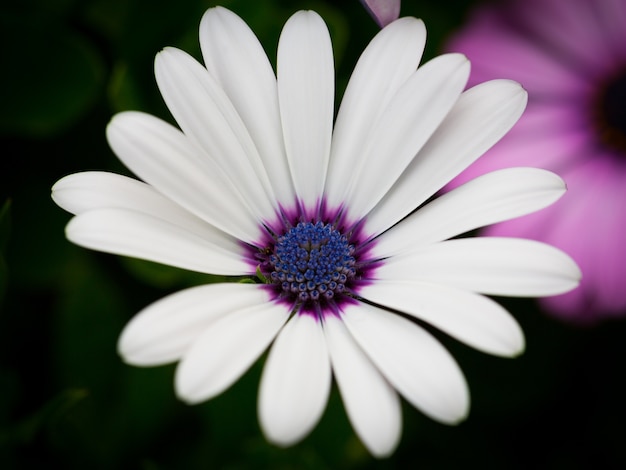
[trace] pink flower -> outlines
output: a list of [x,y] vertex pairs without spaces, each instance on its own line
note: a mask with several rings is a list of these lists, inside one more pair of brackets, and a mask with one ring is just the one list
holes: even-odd
[[540,167],[557,172],[566,180],[569,191],[559,202],[539,212],[490,227],[484,233],[488,235],[526,237],[551,243],[572,255],[582,269],[583,279],[580,287],[568,293],[542,300],[546,308],[563,319],[588,323],[598,319],[626,314],[626,245],[624,241],[626,218],[626,3],[622,0],[513,0],[501,4],[487,6],[474,12],[467,25],[448,44],[449,49],[467,54],[472,63],[471,85],[496,77],[506,77],[520,82],[529,91],[529,104],[526,112],[511,132],[488,153],[453,182],[453,186],[498,168],[518,166]]

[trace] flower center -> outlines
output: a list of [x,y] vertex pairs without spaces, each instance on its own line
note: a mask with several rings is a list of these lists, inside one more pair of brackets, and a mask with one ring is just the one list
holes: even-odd
[[624,70],[616,75],[603,86],[598,95],[597,106],[598,117],[596,120],[601,140],[608,146],[612,148],[626,153],[626,70]]
[[288,297],[303,303],[322,300],[328,300],[345,291],[347,283],[355,277],[356,271],[353,245],[349,244],[348,238],[329,224],[305,222],[300,222],[276,240],[273,253],[268,257],[271,268],[270,279]]

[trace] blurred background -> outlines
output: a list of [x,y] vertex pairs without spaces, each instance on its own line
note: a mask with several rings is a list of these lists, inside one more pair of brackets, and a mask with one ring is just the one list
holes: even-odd
[[[180,288],[213,280],[209,277],[85,250],[67,242],[63,229],[70,217],[50,200],[50,186],[64,175],[83,170],[104,170],[128,174],[107,146],[103,130],[111,116],[120,110],[137,109],[171,120],[155,85],[152,66],[155,53],[167,44],[179,47],[199,58],[198,25],[203,12],[216,2],[199,0],[26,0],[0,6],[0,32],[3,48],[0,81],[0,137],[2,141],[0,183],[0,469],[47,468],[82,469],[326,469],[383,469],[413,467],[427,469],[626,468],[626,386],[623,379],[626,354],[626,322],[614,319],[583,328],[551,318],[533,300],[502,300],[527,333],[527,352],[517,359],[496,358],[473,350],[435,331],[461,365],[471,389],[472,409],[469,418],[457,427],[439,425],[404,403],[404,432],[399,448],[388,460],[370,458],[352,431],[335,387],[321,422],[302,443],[287,449],[279,449],[265,442],[256,419],[256,395],[263,358],[226,393],[206,403],[189,407],[176,399],[173,388],[174,366],[141,369],[123,364],[116,352],[117,337],[126,322],[142,307]],[[238,13],[257,34],[273,62],[281,26],[296,9],[316,9],[326,21],[333,37],[339,94],[360,53],[379,28],[357,0],[334,1],[226,0],[218,3]],[[435,56],[480,0],[404,0],[400,14],[424,18],[429,34],[425,58]]]

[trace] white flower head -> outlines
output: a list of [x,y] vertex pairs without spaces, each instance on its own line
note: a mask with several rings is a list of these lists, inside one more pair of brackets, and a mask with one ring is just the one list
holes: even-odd
[[262,431],[272,443],[289,446],[307,435],[322,415],[334,375],[353,428],[372,454],[385,457],[396,448],[401,432],[400,395],[432,419],[453,425],[466,417],[469,406],[468,384],[454,359],[432,336],[409,317],[420,319],[478,350],[501,356],[517,356],[524,348],[524,337],[516,321],[497,303],[483,295],[541,296],[562,293],[577,285],[581,272],[568,256],[545,244],[518,239],[455,237],[478,227],[530,213],[551,204],[566,191],[561,178],[545,170],[517,168],[487,174],[427,203],[423,204],[506,133],[521,115],[527,100],[526,92],[515,82],[496,79],[463,92],[470,70],[466,57],[456,54],[441,55],[418,68],[426,37],[422,21],[403,17],[378,32],[355,66],[334,124],[334,67],[330,36],[322,19],[312,11],[299,11],[288,20],[280,36],[276,75],[255,35],[236,14],[219,7],[206,11],[199,32],[205,66],[178,49],[167,48],[156,56],[155,71],[160,90],[180,129],[139,111],[116,114],[107,129],[109,144],[123,163],[144,181],[104,172],[85,172],[64,177],[53,187],[54,202],[76,215],[67,226],[67,237],[79,246],[135,257],[205,273],[262,278],[264,282],[208,284],[177,292],[145,308],[123,329],[118,348],[126,363],[144,366],[178,362],[174,387],[180,398],[192,404],[206,400],[229,388],[270,346],[260,385],[258,411]]

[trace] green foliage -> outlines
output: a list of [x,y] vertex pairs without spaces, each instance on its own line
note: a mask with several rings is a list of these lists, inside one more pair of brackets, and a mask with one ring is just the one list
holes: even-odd
[[8,269],[5,258],[5,254],[10,235],[11,227],[11,218],[10,213],[11,201],[7,200],[0,210],[0,306],[2,303],[6,288],[8,276]]
[[197,273],[182,269],[133,258],[122,258],[122,262],[125,268],[136,278],[149,285],[163,289],[180,288],[203,284],[219,282],[228,282],[233,280],[225,276],[221,276]]
[[0,89],[0,127],[9,132],[28,136],[49,135],[65,130],[86,114],[98,99],[105,81],[105,65],[101,55],[90,41],[77,32],[69,30],[57,22],[34,21],[29,16],[1,16],[0,29],[3,33],[2,44],[12,44],[14,47],[4,47],[3,68],[3,85]]

